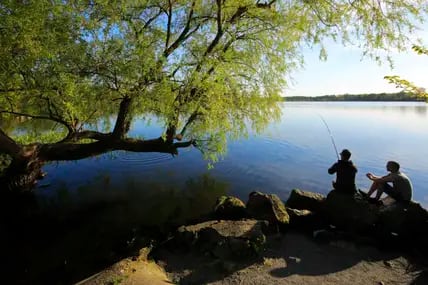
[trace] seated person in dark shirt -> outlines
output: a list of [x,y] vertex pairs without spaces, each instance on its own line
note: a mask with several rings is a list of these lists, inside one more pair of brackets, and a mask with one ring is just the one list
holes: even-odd
[[346,193],[352,194],[356,193],[355,176],[356,178],[357,169],[351,160],[349,160],[351,156],[351,152],[345,148],[340,154],[341,158],[328,169],[328,174],[332,174],[336,173],[336,180],[333,184],[333,188],[341,192]]

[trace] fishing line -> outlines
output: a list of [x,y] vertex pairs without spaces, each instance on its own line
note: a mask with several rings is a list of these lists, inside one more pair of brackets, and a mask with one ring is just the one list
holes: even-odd
[[336,145],[331,131],[327,123],[323,117],[318,113],[319,116],[325,125],[327,129],[329,134],[335,151],[337,156],[338,160],[340,160]]

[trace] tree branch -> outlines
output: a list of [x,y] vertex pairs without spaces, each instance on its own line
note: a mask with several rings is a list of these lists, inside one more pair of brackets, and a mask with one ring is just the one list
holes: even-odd
[[184,136],[187,129],[189,125],[195,121],[198,117],[201,114],[196,110],[195,110],[188,119],[182,129],[180,133],[181,136]]
[[[217,5],[217,15],[216,19],[217,23],[217,32],[215,37],[211,43],[208,47],[204,54],[204,57],[211,53],[212,51],[219,42],[223,34],[222,21],[222,17],[221,15],[222,11],[221,0],[218,0],[216,1]],[[239,7],[238,10],[240,9]]]
[[[191,7],[189,13],[186,24],[183,30],[180,34],[178,38],[176,39],[172,45],[167,48],[166,49],[163,54],[164,54],[165,59],[166,58],[174,51],[179,47],[182,42],[186,40],[189,36],[188,33],[190,29],[190,23],[191,23],[194,11],[195,1],[192,1]],[[192,33],[195,31],[193,29]]]
[[69,160],[77,160],[105,153],[114,150],[122,150],[136,152],[150,152],[169,153],[174,155],[178,154],[178,148],[183,148],[191,146],[194,142],[193,140],[171,144],[166,142],[161,138],[146,140],[131,139],[127,138],[128,139],[116,140],[107,140],[84,144],[57,143],[53,144],[44,144],[39,147],[39,158],[44,161]]
[[70,133],[67,137],[60,141],[59,143],[76,142],[83,139],[91,139],[99,141],[106,140],[112,137],[112,133],[101,133],[101,132],[86,130],[88,131],[83,131]]
[[1,109],[0,113],[11,114],[11,115],[29,117],[27,118],[37,119],[48,120],[53,121],[59,123],[63,125],[67,128],[69,132],[73,132],[73,128],[65,121],[59,118],[52,117],[50,116],[34,115],[23,113],[10,111],[2,110]]
[[168,48],[171,34],[172,14],[172,5],[171,0],[168,0],[168,12],[167,17],[168,15],[167,28],[167,32],[165,44],[165,50],[169,49]]

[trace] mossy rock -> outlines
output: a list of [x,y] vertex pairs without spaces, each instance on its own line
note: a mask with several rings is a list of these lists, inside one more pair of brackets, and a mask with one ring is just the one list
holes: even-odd
[[322,210],[323,205],[326,198],[324,195],[317,193],[302,190],[298,189],[293,189],[291,192],[289,197],[286,203],[287,207],[295,209],[304,210],[309,210],[314,212],[318,212]]
[[278,196],[274,194],[266,194],[259,192],[252,192],[249,196],[249,200],[246,205],[249,215],[254,218],[260,220],[265,220],[269,222],[271,229],[278,227],[281,231],[286,229],[290,221],[290,218],[285,207],[284,203],[280,200]]
[[238,221],[226,220],[210,221],[198,224],[180,227],[177,232],[174,239],[178,246],[183,246],[190,250],[195,250],[200,252],[207,253],[217,258],[226,259],[238,259],[253,256],[257,256],[264,248],[266,240],[263,230],[266,226],[265,221],[249,220],[242,220]]
[[214,210],[214,214],[217,219],[233,220],[237,220],[248,217],[246,209],[244,202],[237,198],[232,196],[220,196],[217,200]]

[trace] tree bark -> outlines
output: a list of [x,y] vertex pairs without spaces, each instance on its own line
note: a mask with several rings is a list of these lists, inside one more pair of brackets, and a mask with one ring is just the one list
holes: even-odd
[[177,131],[176,124],[174,123],[170,123],[166,131],[166,143],[171,144],[172,144],[176,135],[176,129]]
[[0,129],[0,151],[9,155],[13,158],[19,157],[22,153],[22,147]]
[[11,191],[19,189],[18,191],[21,192],[32,189],[36,181],[41,175],[41,168],[43,163],[38,158],[38,145],[36,144],[22,146],[17,143],[0,129],[0,151],[7,154],[12,157],[12,161],[8,167],[0,175],[0,191]]
[[133,100],[129,97],[124,97],[121,102],[120,105],[118,114],[113,132],[112,136],[116,139],[121,139],[125,138],[126,135],[129,130],[130,126],[130,112],[132,101]]
[[110,138],[105,140],[86,144],[66,143],[44,144],[39,146],[38,151],[38,157],[43,161],[72,160],[77,160],[102,154],[110,151],[119,150],[123,150],[135,152],[155,152],[175,154],[179,153],[176,149],[181,148],[188,147],[194,143],[190,141],[170,144],[161,138],[146,140],[133,139],[127,138],[118,140],[114,138]]

